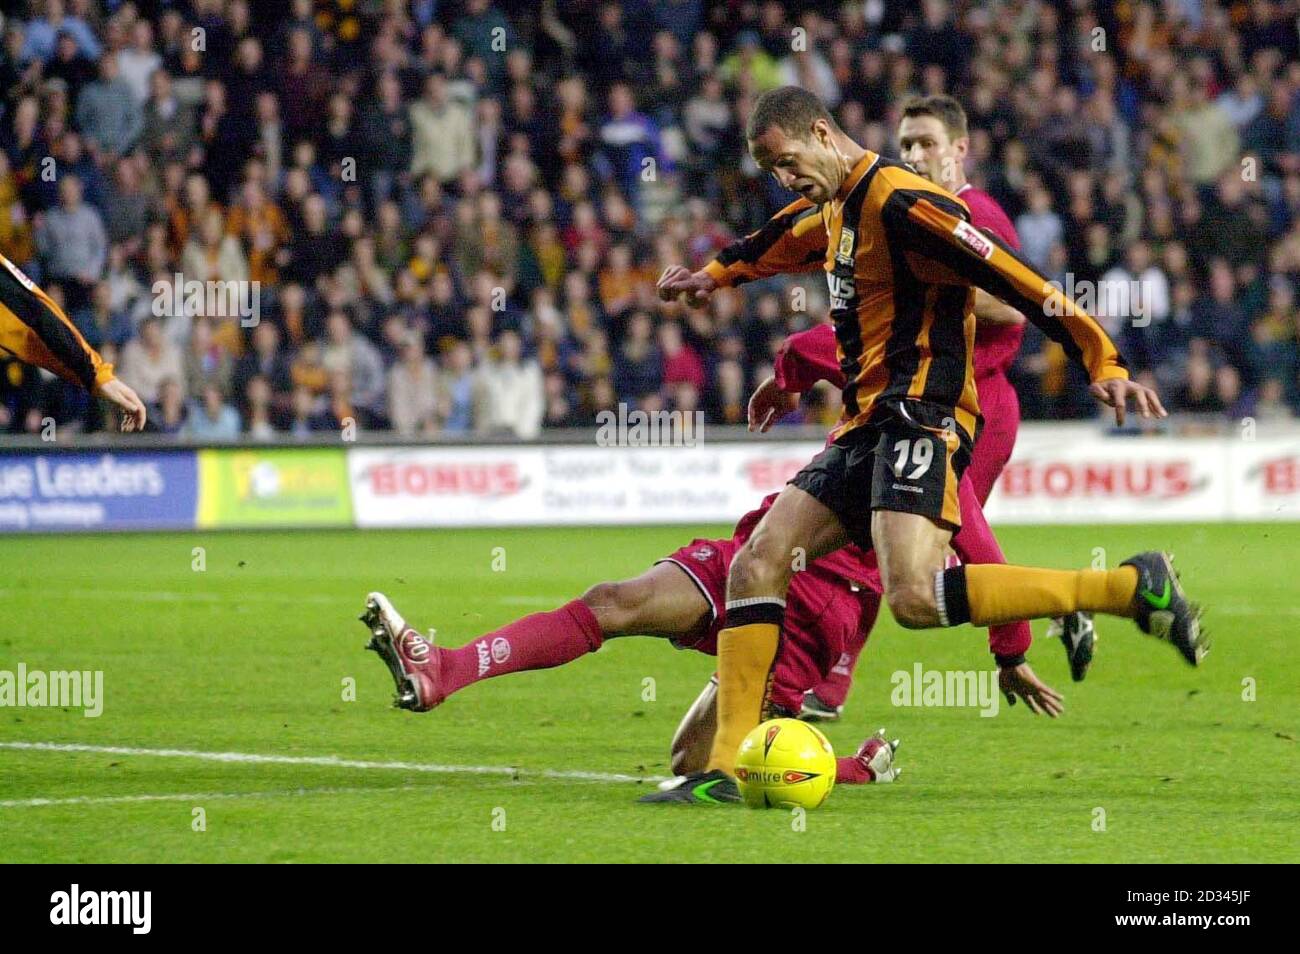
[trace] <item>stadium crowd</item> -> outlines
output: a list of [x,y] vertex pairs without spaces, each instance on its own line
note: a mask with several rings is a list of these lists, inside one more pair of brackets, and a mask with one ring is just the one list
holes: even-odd
[[[717,294],[703,311],[657,301],[654,279],[671,262],[697,267],[791,199],[746,154],[743,125],[758,93],[791,82],[818,92],[856,141],[891,156],[899,109],[911,94],[949,92],[965,103],[972,129],[969,177],[1006,207],[1030,260],[1069,291],[1087,288],[1136,373],[1159,385],[1171,409],[1211,415],[1285,418],[1300,412],[1300,5],[1295,1],[881,0],[847,3],[551,0],[541,3],[196,0],[172,3],[35,0],[6,5],[0,68],[0,250],[43,286],[152,408],[152,429],[199,439],[271,438],[337,430],[347,423],[409,435],[537,434],[544,428],[592,424],[596,411],[617,405],[704,411],[710,423],[743,423],[745,402],[785,335],[826,317],[825,282],[772,280]],[[95,403],[44,373],[0,358],[0,430],[39,432],[50,417],[71,428],[104,426]],[[1096,409],[1062,351],[1031,328],[1012,372],[1027,417],[1087,417]],[[226,301],[194,307],[185,282],[249,282],[252,313]],[[820,392],[803,416],[833,421],[839,396]]]

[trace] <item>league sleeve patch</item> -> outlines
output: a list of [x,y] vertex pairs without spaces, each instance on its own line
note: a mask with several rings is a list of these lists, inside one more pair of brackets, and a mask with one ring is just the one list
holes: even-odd
[[35,291],[37,286],[14,264],[6,258],[0,255],[0,261],[9,272],[29,291]]
[[989,259],[992,255],[995,247],[993,242],[981,232],[969,223],[965,221],[958,221],[952,232],[959,240],[983,259]]

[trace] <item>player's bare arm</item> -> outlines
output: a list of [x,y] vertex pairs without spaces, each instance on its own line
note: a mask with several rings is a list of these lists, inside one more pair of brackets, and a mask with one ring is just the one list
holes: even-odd
[[1134,380],[1123,378],[1110,378],[1100,381],[1094,381],[1089,388],[1091,394],[1105,405],[1114,409],[1116,424],[1123,427],[1126,419],[1126,410],[1130,399],[1144,419],[1168,417],[1168,413],[1155,390]]
[[747,413],[748,429],[752,432],[764,433],[770,430],[775,422],[798,407],[800,398],[800,394],[783,391],[777,383],[775,376],[768,376],[755,390],[748,403]]
[[999,665],[999,687],[1010,705],[1015,705],[1017,699],[1022,700],[1031,713],[1044,714],[1056,719],[1064,710],[1064,699],[1058,692],[1040,680],[1026,661],[1013,665]]
[[119,419],[120,429],[124,432],[143,431],[147,416],[146,407],[134,390],[119,379],[115,377],[97,385],[92,393],[114,405],[120,412]]
[[983,324],[994,326],[1018,326],[1026,323],[1026,318],[1020,311],[988,293],[982,289],[976,288],[975,293],[974,311],[977,321]]
[[709,296],[718,286],[716,279],[704,270],[693,272],[681,265],[672,265],[667,267],[658,280],[656,286],[659,297],[664,301],[682,300],[691,307],[702,307],[707,301]]

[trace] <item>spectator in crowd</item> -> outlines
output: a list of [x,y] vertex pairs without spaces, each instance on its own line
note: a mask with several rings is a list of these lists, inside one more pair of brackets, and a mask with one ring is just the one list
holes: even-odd
[[122,350],[118,372],[123,381],[130,385],[147,405],[158,403],[162,384],[167,380],[179,388],[182,402],[186,396],[184,363],[181,351],[164,337],[161,322],[157,317],[151,316],[140,324],[138,337],[128,342]]
[[440,385],[433,362],[426,356],[422,339],[417,332],[408,332],[402,344],[400,356],[388,372],[388,417],[393,430],[403,437],[426,436],[436,434],[438,430],[439,400]]
[[162,66],[162,58],[155,48],[152,23],[144,17],[135,21],[131,28],[131,44],[117,53],[118,72],[122,80],[132,92],[138,104],[143,105],[149,97],[152,74]]
[[466,437],[473,427],[476,381],[473,369],[473,355],[467,343],[456,339],[443,353],[444,367],[440,375],[441,385],[439,392],[439,415],[443,422],[443,434]]
[[103,202],[103,217],[107,241],[113,245],[122,246],[130,254],[137,249],[149,223],[150,215],[150,200],[141,188],[140,163],[135,157],[126,157],[119,160],[114,167],[114,181],[107,190]]
[[240,416],[234,407],[224,402],[222,388],[212,383],[204,387],[188,413],[183,434],[191,440],[207,442],[224,442],[237,440],[241,431]]
[[[355,332],[347,314],[342,311],[334,311],[327,320],[328,342],[323,352],[322,361],[324,368],[332,374],[341,373],[346,375],[350,390],[346,395],[335,394],[336,401],[345,399],[351,408],[365,415],[364,426],[373,426],[384,417],[384,395],[385,379],[383,363],[377,348],[368,338]],[[341,379],[332,378],[336,391],[342,387]]]
[[219,208],[212,206],[205,211],[197,229],[193,231],[181,257],[182,272],[186,281],[209,282],[247,282],[249,278],[248,266],[241,243],[234,236],[227,233],[225,225],[226,217]]
[[83,54],[72,31],[62,29],[57,35],[54,55],[44,66],[43,73],[47,81],[60,81],[64,83],[69,100],[74,102],[78,100],[83,89],[96,78],[97,71],[95,63]]
[[533,439],[539,434],[544,410],[544,396],[541,372],[536,360],[522,358],[522,346],[518,333],[506,330],[497,338],[498,357],[482,367],[478,384],[478,406],[476,410],[476,428],[480,434],[507,434],[523,440]]
[[140,143],[151,161],[160,165],[184,161],[195,142],[196,133],[193,107],[182,101],[175,92],[171,76],[165,69],[160,68],[151,73],[149,80],[150,94],[143,107]]
[[44,213],[36,228],[36,246],[44,265],[43,272],[48,278],[58,282],[65,288],[70,308],[77,309],[88,303],[91,289],[101,276],[107,258],[107,236],[99,211],[82,202],[82,183],[76,175],[68,174],[61,178],[59,185],[59,205]]
[[143,113],[142,106],[130,84],[120,76],[117,57],[106,53],[99,61],[99,79],[88,84],[81,93],[77,102],[76,121],[93,150],[109,159],[123,155],[136,143],[143,130]]
[[470,110],[463,104],[450,99],[446,75],[435,71],[426,79],[423,97],[409,108],[412,133],[412,155],[409,173],[414,180],[428,174],[440,183],[452,182],[473,165],[475,160],[475,138]]
[[186,401],[183,388],[176,378],[166,378],[158,386],[157,410],[151,411],[150,415],[158,432],[169,435],[182,436],[185,430],[188,418],[189,406]]
[[65,34],[72,38],[83,55],[93,60],[98,58],[102,47],[99,39],[82,18],[68,15],[64,0],[45,0],[39,6],[43,12],[26,23],[22,56],[24,61],[35,60],[48,61],[53,54],[59,35]]
[[243,416],[246,426],[246,434],[250,440],[262,442],[272,441],[276,438],[277,432],[274,421],[274,412],[272,402],[273,395],[268,380],[259,374],[250,379],[244,392],[245,402],[245,410]]
[[191,398],[205,398],[205,392],[214,388],[220,396],[228,394],[233,365],[232,355],[213,338],[213,318],[201,317],[193,321],[190,332],[189,345],[185,353],[185,378]]

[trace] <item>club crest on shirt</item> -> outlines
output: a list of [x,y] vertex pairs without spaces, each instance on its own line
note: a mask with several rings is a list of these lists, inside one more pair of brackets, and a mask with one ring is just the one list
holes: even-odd
[[959,220],[952,233],[961,241],[982,258],[987,259],[991,257],[995,246],[991,240],[968,222]]
[[845,265],[851,265],[853,260],[855,235],[854,230],[848,227],[842,227],[840,234],[836,255],[837,263]]

